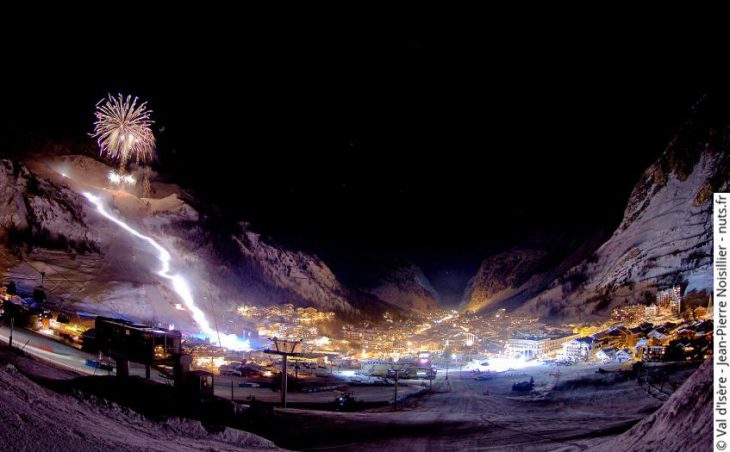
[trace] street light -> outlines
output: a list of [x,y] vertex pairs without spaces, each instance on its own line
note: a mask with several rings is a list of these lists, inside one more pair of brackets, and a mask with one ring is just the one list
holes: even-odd
[[393,374],[395,379],[394,390],[393,411],[396,411],[398,392],[398,386],[399,374],[406,370],[404,364],[398,364],[394,363],[388,371],[389,374]]

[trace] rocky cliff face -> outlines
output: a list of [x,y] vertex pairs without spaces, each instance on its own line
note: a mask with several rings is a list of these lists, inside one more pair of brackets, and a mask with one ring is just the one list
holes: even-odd
[[217,294],[216,298],[263,306],[289,303],[299,306],[312,306],[322,310],[333,311],[348,315],[357,313],[358,309],[348,300],[349,290],[340,283],[327,265],[315,255],[287,249],[253,231],[247,223],[240,223],[234,226],[227,226],[200,215],[195,211],[194,217],[184,216],[164,211],[147,223],[157,222],[159,230],[176,238],[175,246],[195,268],[201,279],[209,283],[209,290]]
[[36,177],[24,165],[8,160],[0,160],[0,240],[6,244],[14,247],[23,246],[37,246],[60,250],[90,251],[95,250],[97,240],[87,226],[81,209],[82,201],[81,196],[64,186],[57,185],[48,180]]
[[605,316],[610,308],[620,303],[641,301],[651,296],[656,289],[675,284],[683,285],[686,293],[710,291],[712,286],[711,259],[712,235],[712,192],[727,191],[730,178],[729,161],[730,129],[713,104],[700,105],[657,161],[646,170],[630,196],[622,222],[613,234],[591,257],[568,271],[569,279],[578,280],[579,284],[567,285],[564,279],[555,281],[550,289],[529,301],[523,308],[544,316],[576,317]]
[[712,192],[728,190],[730,137],[725,105],[712,104],[708,101],[698,107],[658,160],[647,169],[632,191],[621,223],[612,235],[594,253],[586,254],[582,259],[546,273],[541,269],[539,253],[526,253],[522,250],[512,251],[485,261],[466,294],[465,306],[480,309],[509,301],[522,312],[540,316],[570,319],[606,316],[611,307],[621,303],[641,301],[652,295],[657,288],[680,283],[687,292],[709,291],[711,287]]
[[517,248],[493,256],[483,261],[474,277],[468,284],[461,307],[462,310],[477,312],[501,307],[511,300],[518,302],[536,292],[546,270],[545,263],[548,253],[545,249],[529,249]]
[[421,269],[409,260],[401,258],[379,258],[369,257],[352,264],[356,269],[357,274],[347,279],[348,284],[363,293],[382,301],[387,309],[401,310],[407,312],[427,312],[438,308],[440,299],[439,295]]
[[483,261],[475,276],[468,284],[460,307],[462,311],[480,312],[503,308],[512,310],[521,306],[537,294],[548,288],[555,279],[565,274],[566,271],[589,256],[598,248],[605,235],[599,231],[584,238],[569,237],[568,235],[547,235],[533,238],[521,245],[491,257]]

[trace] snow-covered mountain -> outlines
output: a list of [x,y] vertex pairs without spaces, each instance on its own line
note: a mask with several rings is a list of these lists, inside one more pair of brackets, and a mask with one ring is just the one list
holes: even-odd
[[22,164],[8,160],[0,160],[0,237],[8,244],[26,242],[49,248],[66,248],[81,252],[94,250],[97,240],[89,230],[83,218],[81,197],[67,187],[54,184],[47,180],[36,177]]
[[[712,192],[728,190],[728,136],[716,137],[713,129],[706,129],[703,142],[688,143],[681,135],[673,141],[657,162],[650,166],[632,192],[622,222],[609,240],[600,247],[594,255],[569,271],[564,278],[555,281],[551,288],[523,305],[523,309],[545,316],[552,315],[572,318],[606,314],[611,307],[628,302],[640,302],[648,298],[659,288],[680,283],[685,289],[685,293],[705,291],[710,292],[712,285]],[[692,136],[697,137],[697,127],[692,127]]]
[[590,255],[601,243],[605,236],[600,230],[586,237],[572,237],[568,234],[543,234],[539,237],[534,237],[515,247],[485,259],[481,264],[475,276],[469,281],[460,306],[460,310],[476,312],[501,308],[513,309],[520,306],[532,297],[544,290],[558,277]]
[[174,245],[196,269],[196,273],[209,284],[217,299],[234,299],[253,305],[293,304],[299,306],[313,306],[319,309],[347,314],[359,312],[349,300],[349,290],[340,283],[327,265],[316,255],[287,249],[253,231],[248,224],[242,222],[227,228],[193,211],[193,216],[182,216],[173,212],[163,212],[147,222],[155,221],[158,228],[176,239]]
[[384,257],[368,256],[356,260],[348,265],[356,269],[345,279],[349,287],[355,287],[358,291],[372,296],[384,302],[388,308],[410,312],[427,312],[439,308],[440,296],[422,270],[410,260],[400,257]]
[[23,161],[0,160],[0,272],[4,281],[12,280],[28,291],[41,282],[41,273],[45,273],[45,286],[51,297],[85,311],[158,323],[173,323],[179,328],[195,330],[190,314],[180,307],[181,301],[168,282],[156,275],[161,265],[157,251],[146,242],[133,236],[102,216],[81,193],[90,192],[100,196],[108,211],[142,234],[150,236],[170,252],[173,272],[185,276],[201,309],[221,320],[243,303],[262,306],[290,303],[296,306],[309,306],[347,316],[378,315],[385,309],[397,309],[402,298],[404,306],[410,306],[414,298],[426,297],[428,282],[422,277],[422,285],[394,286],[392,279],[384,282],[384,289],[367,293],[344,285],[321,259],[313,254],[289,249],[256,232],[246,223],[226,223],[175,185],[152,182],[152,196],[142,199],[139,185],[119,192],[106,181],[110,167],[91,157],[79,155],[44,155]]
[[546,250],[538,248],[515,248],[490,257],[482,262],[474,278],[469,282],[462,301],[461,310],[479,312],[485,310],[502,307],[511,300],[524,301],[524,297],[532,294],[539,288],[540,280],[544,279],[545,263],[548,254]]
[[465,308],[476,310],[509,302],[520,311],[540,316],[570,319],[606,316],[611,307],[628,302],[640,302],[651,297],[658,288],[680,283],[687,292],[709,291],[712,285],[711,262],[712,230],[712,192],[728,190],[729,170],[730,129],[711,107],[703,104],[694,113],[656,162],[647,169],[631,194],[621,223],[612,235],[596,251],[569,265],[564,262],[558,267],[546,272],[541,262],[544,257],[539,250],[512,250],[485,261],[468,289],[465,299]]

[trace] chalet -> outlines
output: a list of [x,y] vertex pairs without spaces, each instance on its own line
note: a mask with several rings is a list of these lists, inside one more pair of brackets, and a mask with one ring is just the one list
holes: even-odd
[[670,337],[670,333],[665,327],[660,327],[653,330],[647,334],[647,337],[654,340],[654,341],[663,345],[669,341]]
[[698,319],[703,319],[707,317],[708,313],[707,308],[703,307],[704,306],[700,306],[695,308],[693,313],[695,318]]
[[633,355],[630,349],[621,349],[616,352],[615,356],[615,360],[619,362],[619,363],[623,363],[629,361],[633,359]]
[[601,348],[618,348],[623,346],[627,341],[629,330],[624,327],[616,327],[597,333],[592,336],[595,340],[596,343],[601,345]]
[[615,348],[608,348],[606,349],[602,349],[597,352],[596,357],[597,360],[605,363],[612,361],[616,358],[616,354],[618,350]]
[[696,325],[690,325],[686,327],[680,328],[676,333],[676,335],[677,339],[682,340],[690,340],[694,338],[695,337],[696,329]]
[[645,335],[647,331],[640,325],[627,330],[626,339],[626,347],[634,347],[637,343],[641,337]]

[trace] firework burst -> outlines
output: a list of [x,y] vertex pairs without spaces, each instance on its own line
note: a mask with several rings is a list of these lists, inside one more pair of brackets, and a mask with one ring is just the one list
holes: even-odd
[[136,184],[136,180],[133,176],[129,175],[124,175],[114,171],[110,171],[108,174],[108,179],[111,184],[116,185],[130,185],[132,186]]
[[90,135],[96,139],[100,147],[100,152],[118,160],[122,169],[131,158],[136,162],[142,162],[151,158],[155,148],[155,138],[151,129],[153,122],[150,118],[151,111],[147,109],[146,102],[137,105],[138,98],[127,95],[126,100],[120,93],[116,98],[109,94],[107,98],[100,100],[96,105],[94,132]]

